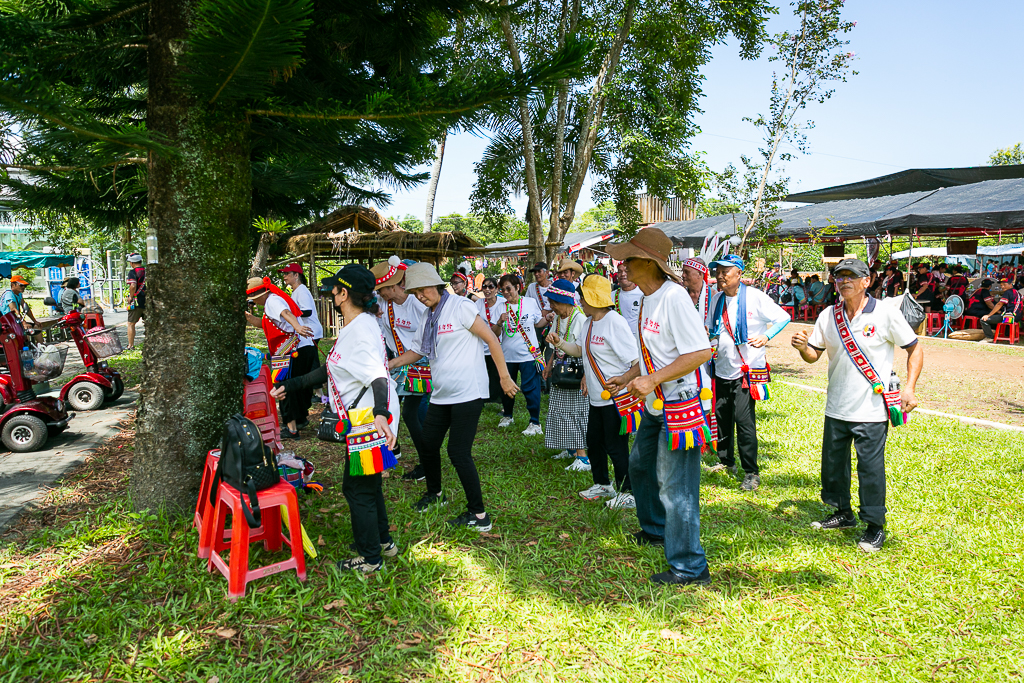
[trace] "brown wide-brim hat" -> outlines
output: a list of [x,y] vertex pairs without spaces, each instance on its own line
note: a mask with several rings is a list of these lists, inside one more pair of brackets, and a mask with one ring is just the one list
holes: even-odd
[[379,263],[370,269],[375,279],[375,285],[374,289],[378,290],[384,287],[399,284],[406,275],[406,267],[397,256],[393,256],[388,259],[390,260]]
[[673,281],[680,282],[680,277],[668,266],[668,258],[673,248],[672,240],[661,230],[656,228],[646,228],[639,231],[633,238],[626,242],[608,245],[605,250],[612,258],[618,261],[624,261],[630,258],[639,258],[654,261],[665,274]]
[[256,277],[252,277],[247,280],[246,292],[247,296],[247,300],[252,301],[264,295],[269,291],[266,287],[263,278]]
[[582,275],[585,269],[575,260],[564,258],[555,268],[555,272],[558,273],[568,269],[573,270],[578,275]]

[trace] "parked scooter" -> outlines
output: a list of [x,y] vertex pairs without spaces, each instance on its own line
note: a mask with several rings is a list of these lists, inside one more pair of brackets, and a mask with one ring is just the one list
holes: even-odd
[[66,349],[57,349],[46,355],[45,362],[38,362],[28,348],[23,327],[13,312],[0,316],[0,346],[4,357],[0,361],[6,364],[9,374],[0,375],[0,441],[9,449],[16,452],[27,452],[41,449],[50,435],[58,434],[66,429],[74,414],[67,411],[65,401],[54,397],[37,397],[32,387],[33,383],[40,383],[59,376],[63,370]]
[[[79,312],[73,311],[61,317],[57,325],[68,330],[80,354],[86,371],[69,380],[61,389],[60,398],[68,402],[71,408],[76,411],[88,411],[101,408],[105,402],[118,400],[124,391],[124,383],[119,372],[109,367],[106,361],[101,359],[117,355],[123,351],[119,336],[113,328],[95,327],[87,331],[84,326],[85,320]],[[48,297],[43,301],[48,305],[53,305],[53,298]]]

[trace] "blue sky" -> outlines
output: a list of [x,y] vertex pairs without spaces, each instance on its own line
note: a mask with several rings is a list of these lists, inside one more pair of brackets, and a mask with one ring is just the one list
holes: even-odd
[[[1021,87],[1020,28],[1024,23],[1024,2],[890,2],[849,0],[843,16],[858,23],[849,35],[858,75],[839,85],[827,103],[808,105],[807,116],[817,124],[808,134],[811,154],[799,156],[784,167],[792,191],[809,190],[870,178],[909,168],[949,167],[983,165],[993,150],[1024,141],[1024,91]],[[735,43],[716,47],[712,61],[705,68],[703,111],[696,119],[703,132],[694,138],[692,150],[704,152],[707,163],[717,171],[730,162],[738,165],[740,154],[757,155],[760,133],[741,118],[766,111],[770,91],[772,67],[764,57],[756,61],[740,60]],[[473,167],[487,143],[483,138],[465,134],[449,138],[435,206],[435,217],[453,212],[467,213],[474,178]],[[392,205],[383,209],[387,215],[424,217],[427,184],[395,195]],[[771,23],[772,32],[796,21],[786,8]],[[588,184],[581,197],[576,215],[592,205]],[[520,217],[525,209],[525,197],[513,203]]]

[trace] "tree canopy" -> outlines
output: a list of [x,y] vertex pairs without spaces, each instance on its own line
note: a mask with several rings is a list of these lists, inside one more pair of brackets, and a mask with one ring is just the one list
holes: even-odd
[[989,165],[997,166],[998,165],[1011,165],[1024,164],[1024,148],[1020,142],[1012,146],[995,150],[989,157]]

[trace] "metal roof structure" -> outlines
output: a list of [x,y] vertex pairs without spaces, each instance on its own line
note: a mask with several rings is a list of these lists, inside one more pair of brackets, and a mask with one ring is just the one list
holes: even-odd
[[788,195],[784,201],[818,203],[842,200],[871,198],[929,191],[994,180],[1024,178],[1024,165],[1004,165],[954,168],[922,169],[910,169],[892,174],[853,183]]

